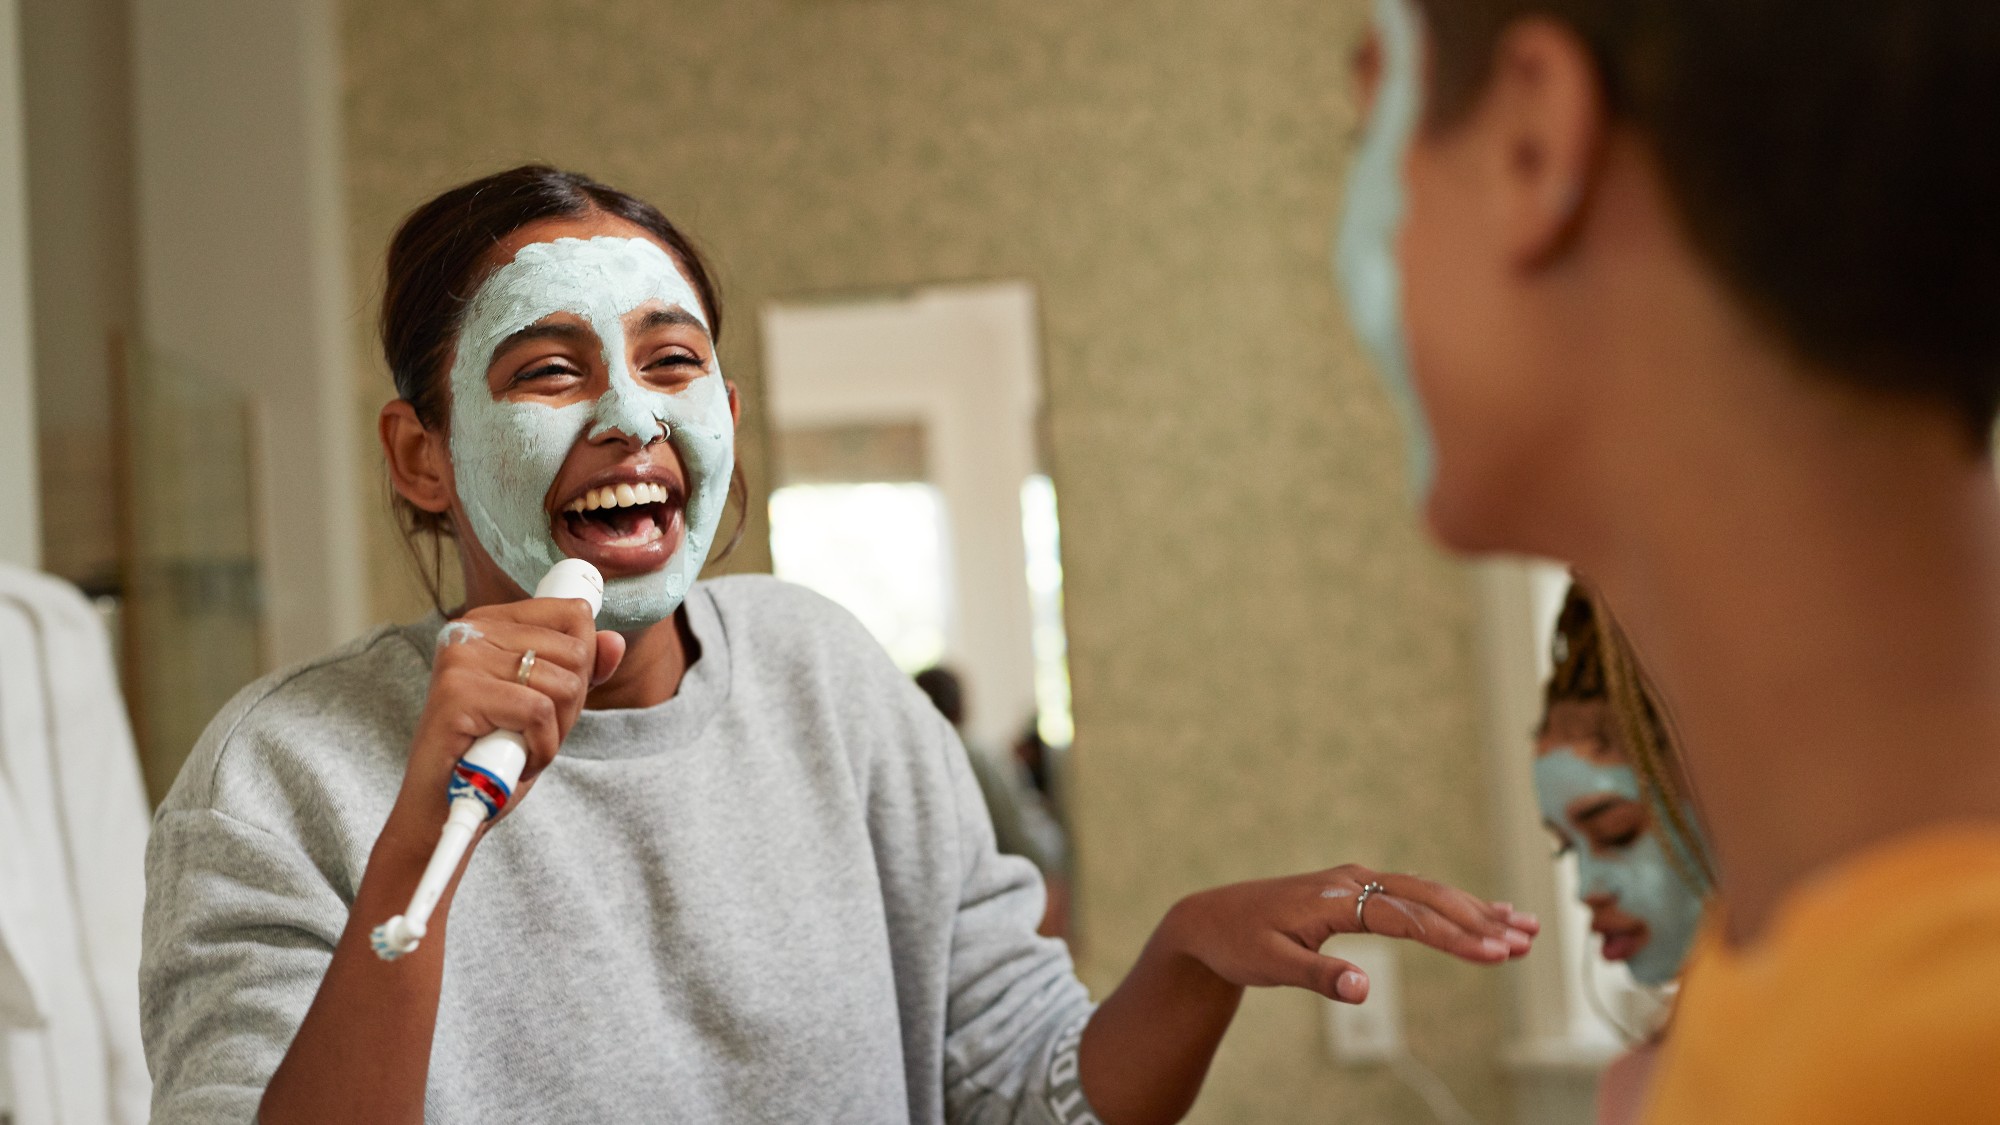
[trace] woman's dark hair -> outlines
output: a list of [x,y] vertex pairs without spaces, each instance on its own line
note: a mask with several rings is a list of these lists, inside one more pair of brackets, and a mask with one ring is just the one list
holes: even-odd
[[1594,606],[1579,584],[1572,583],[1558,614],[1551,640],[1552,673],[1544,689],[1545,726],[1547,709],[1557,703],[1594,701],[1606,698],[1602,643],[1596,624]]
[[963,685],[958,675],[947,667],[937,665],[918,672],[914,678],[915,684],[930,700],[949,723],[956,729],[963,725],[965,714]]
[[[496,173],[448,190],[413,211],[400,225],[389,246],[379,328],[384,355],[399,395],[428,429],[448,430],[448,372],[466,308],[488,273],[482,262],[494,245],[519,229],[540,220],[602,214],[625,220],[653,235],[671,251],[703,303],[712,340],[720,341],[723,308],[710,269],[694,243],[653,204],[576,173],[531,163]],[[392,502],[405,543],[434,604],[440,602],[442,539],[453,534],[447,516],[423,511],[392,491]],[[743,516],[748,491],[739,469],[732,473],[731,494]],[[740,517],[735,532],[711,561],[726,559],[741,539],[745,521]],[[428,566],[416,540],[430,539]]]
[[1518,18],[1542,14],[1570,27],[1593,53],[1610,111],[1646,132],[1692,241],[1746,303],[1800,355],[1857,385],[1931,399],[1952,409],[1982,449],[1988,444],[2000,391],[2000,144],[2000,5],[1986,0],[1420,0],[1431,36],[1432,124],[1449,126],[1469,110],[1487,84],[1498,39]]

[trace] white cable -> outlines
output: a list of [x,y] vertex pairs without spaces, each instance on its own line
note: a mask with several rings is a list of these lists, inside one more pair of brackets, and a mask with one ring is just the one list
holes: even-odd
[[1406,1050],[1401,1050],[1387,1059],[1391,1071],[1421,1099],[1441,1125],[1481,1125],[1478,1121],[1456,1098],[1446,1083],[1435,1072]]
[[1584,967],[1583,981],[1586,997],[1595,1014],[1618,1035],[1625,1048],[1632,1049],[1653,1041],[1659,1037],[1672,1013],[1677,984],[1673,982],[1661,986],[1633,985],[1634,991],[1652,1001],[1653,1010],[1645,1016],[1650,1028],[1635,1030],[1612,1012],[1610,1003],[1604,993],[1601,976],[1588,965]]
[[1625,1048],[1629,1049],[1643,1043],[1646,1037],[1626,1025],[1623,1019],[1615,1015],[1603,993],[1601,980],[1587,963],[1583,968],[1583,991],[1592,1010],[1618,1037]]

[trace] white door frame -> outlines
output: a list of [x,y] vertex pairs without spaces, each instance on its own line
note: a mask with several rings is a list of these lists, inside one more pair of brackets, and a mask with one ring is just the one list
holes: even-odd
[[253,399],[257,426],[253,441],[266,660],[281,666],[316,656],[356,633],[364,623],[364,556],[360,530],[349,331],[355,301],[346,279],[341,159],[338,22],[332,0],[135,0],[132,10],[139,331],[141,352],[228,381]]
[[767,405],[775,428],[917,421],[925,428],[928,477],[943,495],[947,515],[951,594],[945,656],[968,684],[968,733],[987,747],[1005,747],[1036,712],[1032,618],[1020,505],[1022,484],[1037,470],[1036,425],[1041,403],[1037,309],[1033,287],[1023,281],[934,286],[884,298],[773,304],[763,314]]

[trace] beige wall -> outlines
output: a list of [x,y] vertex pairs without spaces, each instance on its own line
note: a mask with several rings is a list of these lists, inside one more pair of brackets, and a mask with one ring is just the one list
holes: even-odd
[[32,310],[30,305],[25,122],[21,73],[21,50],[18,7],[14,0],[0,0],[0,562],[32,568],[41,563],[39,472],[37,449],[35,388],[32,377]]
[[[714,250],[732,307],[723,351],[727,369],[758,402],[756,307],[772,298],[960,279],[1025,278],[1039,287],[1047,357],[1050,459],[1062,506],[1078,742],[1074,758],[1084,968],[1095,988],[1109,988],[1174,898],[1209,883],[1359,860],[1489,885],[1491,836],[1481,781],[1471,604],[1463,574],[1423,545],[1405,508],[1393,416],[1349,341],[1326,266],[1346,143],[1355,126],[1343,68],[1365,7],[1356,0],[1177,0],[1084,4],[1065,0],[606,0],[588,6],[521,0],[346,0],[347,133],[354,269],[369,303],[380,289],[380,252],[398,216],[440,187],[524,158],[572,165],[656,200]],[[1196,1115],[1203,1122],[1427,1122],[1423,1106],[1385,1074],[1325,1060],[1314,997],[1264,992],[1249,999]],[[1496,1054],[1504,990],[1498,977],[1412,952],[1405,960],[1412,1042],[1485,1121],[1504,1117]],[[377,521],[373,604],[384,615],[411,606],[406,570]],[[389,391],[379,366],[361,376],[369,416]],[[758,423],[744,440],[753,480],[767,481]]]

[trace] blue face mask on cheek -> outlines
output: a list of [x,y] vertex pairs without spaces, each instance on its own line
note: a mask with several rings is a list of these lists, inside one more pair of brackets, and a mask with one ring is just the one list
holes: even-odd
[[[1664,830],[1657,823],[1627,847],[1601,853],[1584,841],[1575,841],[1580,897],[1604,894],[1615,898],[1619,909],[1647,924],[1647,942],[1626,963],[1634,979],[1644,985],[1661,985],[1676,978],[1698,931],[1703,909],[1703,898],[1688,886],[1661,844]],[[1551,750],[1537,759],[1534,770],[1537,797],[1543,816],[1550,824],[1567,825],[1567,809],[1580,798],[1611,794],[1634,802],[1643,799],[1637,776],[1629,766],[1599,764],[1582,760],[1569,748]]]
[[1617,898],[1622,909],[1647,923],[1649,940],[1625,962],[1635,982],[1655,987],[1676,979],[1699,930],[1703,902],[1683,883],[1663,849],[1657,831],[1644,834],[1619,856],[1598,857],[1589,847],[1578,849],[1578,877],[1581,894],[1607,893]]
[[1371,355],[1405,425],[1411,487],[1417,498],[1429,493],[1435,461],[1430,430],[1412,379],[1402,309],[1401,273],[1395,246],[1406,211],[1403,166],[1422,116],[1422,22],[1414,0],[1375,0],[1374,11],[1384,68],[1363,143],[1353,160],[1333,264],[1357,335]]

